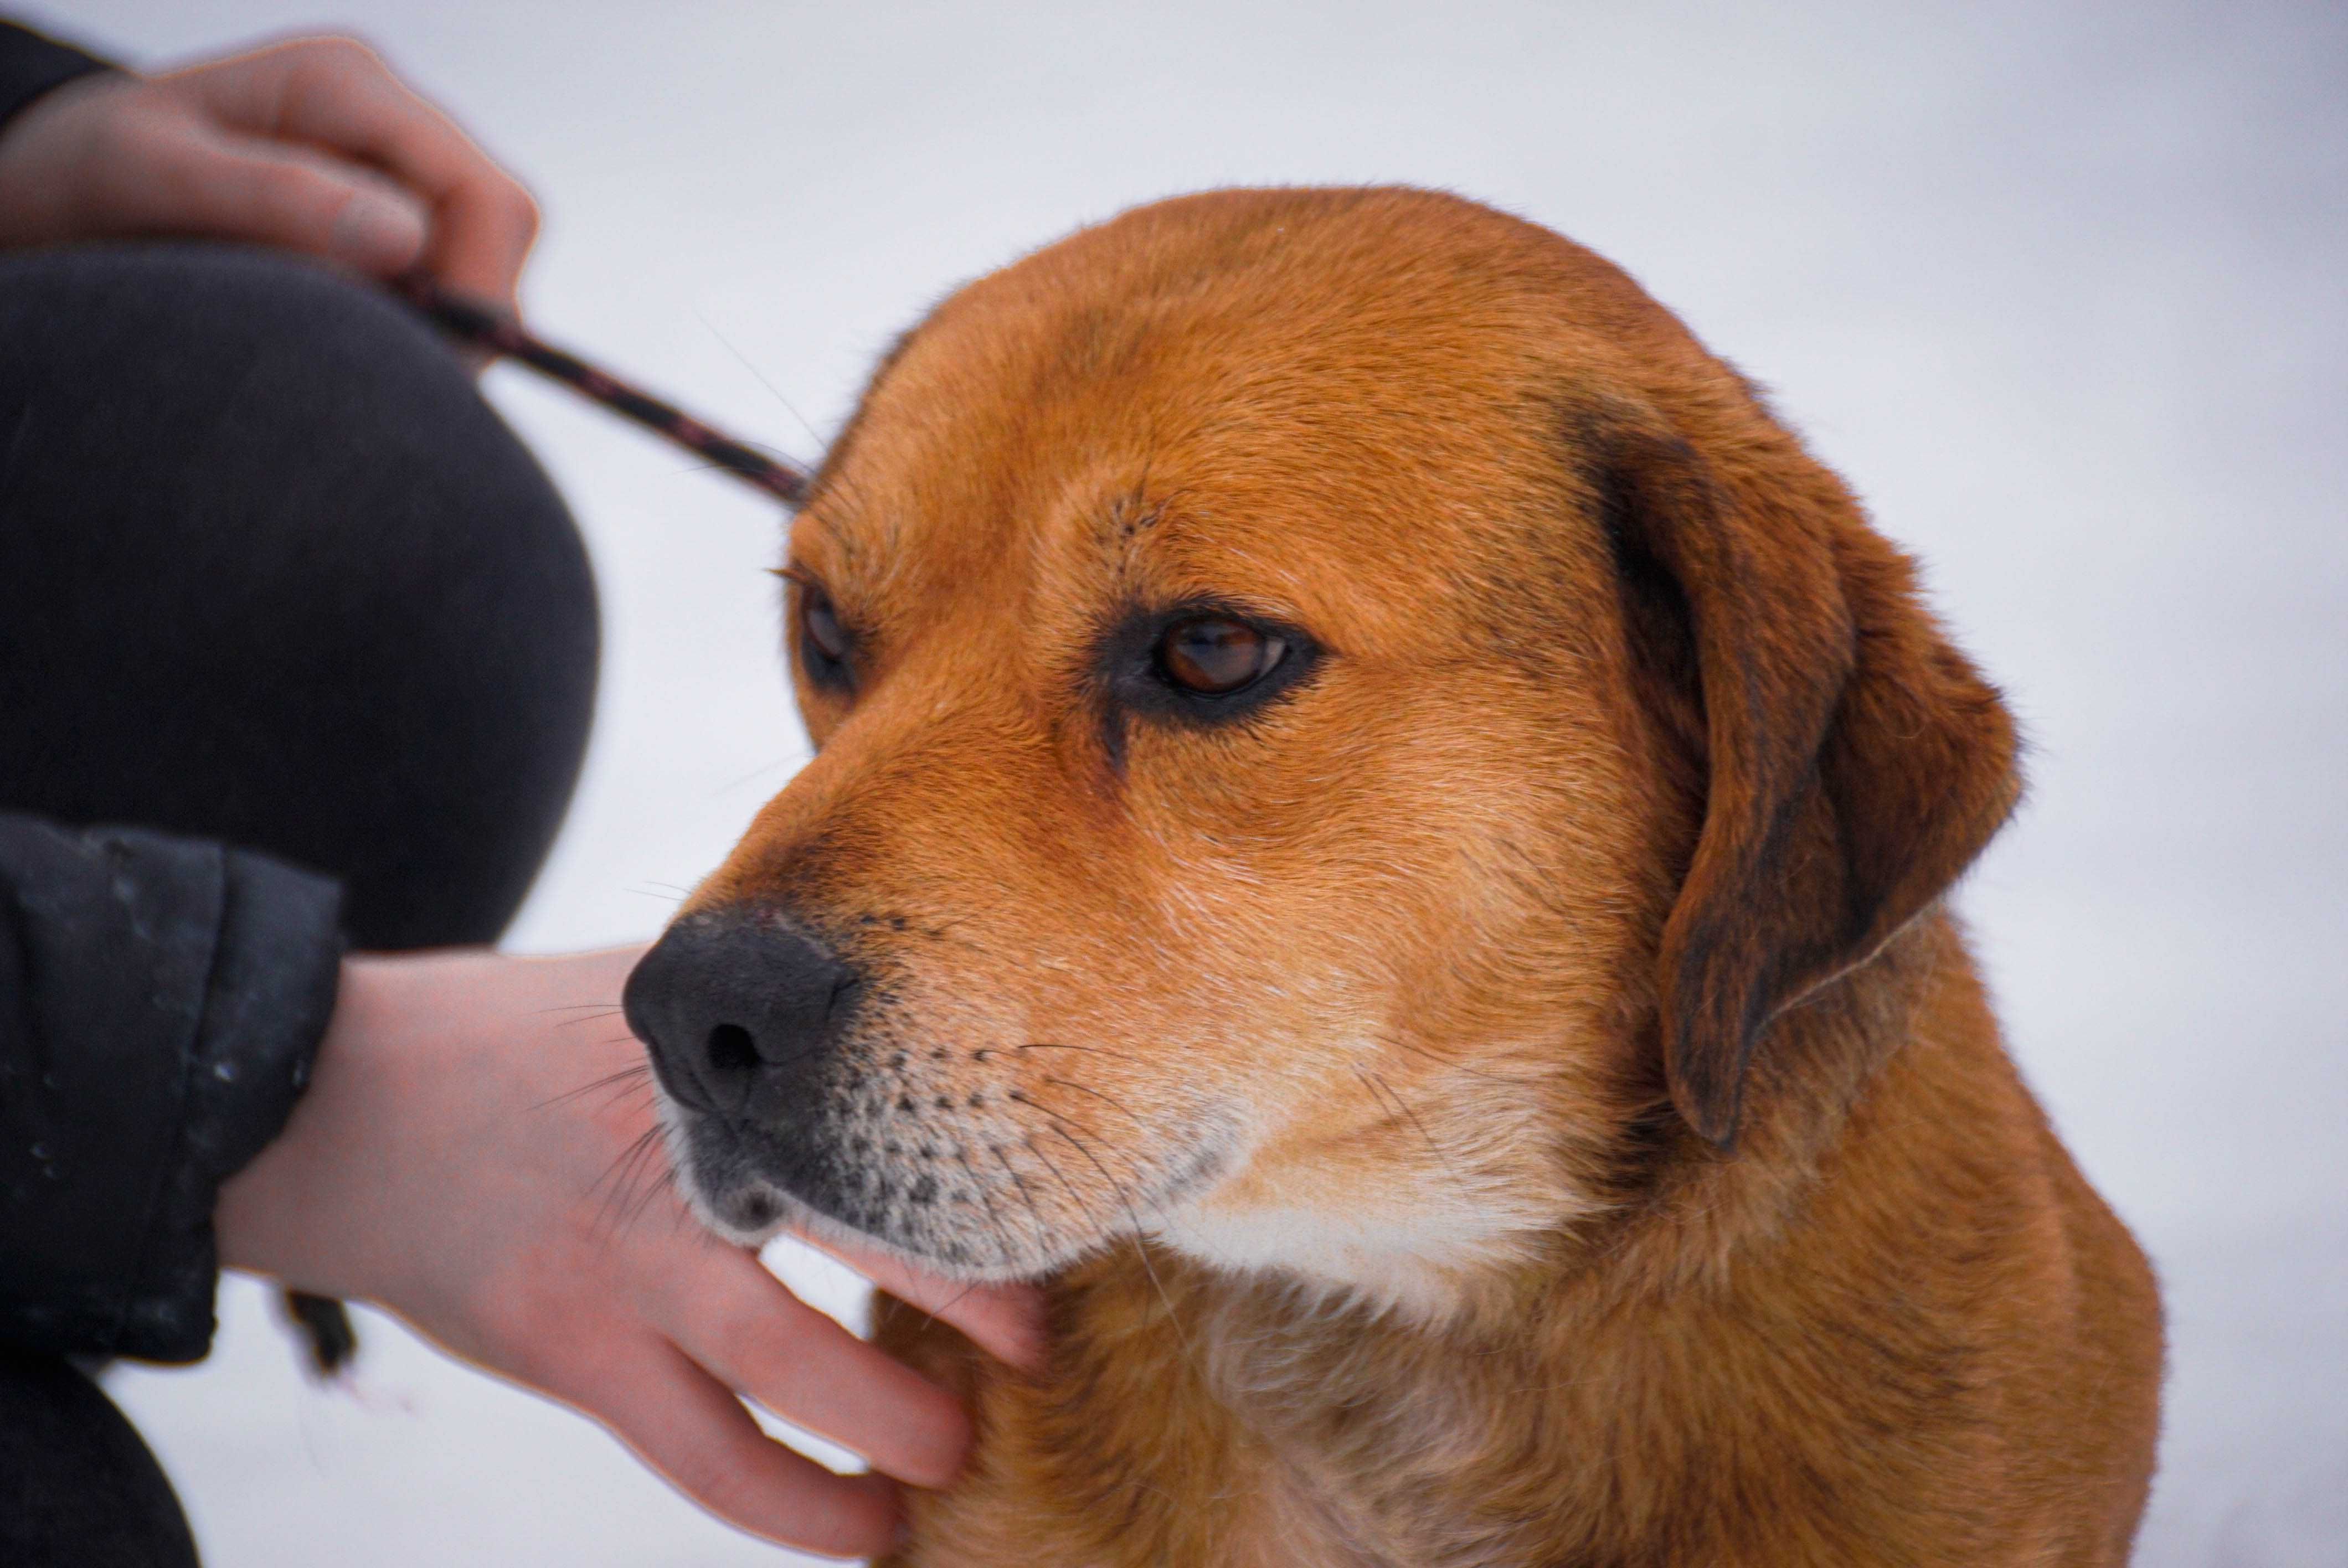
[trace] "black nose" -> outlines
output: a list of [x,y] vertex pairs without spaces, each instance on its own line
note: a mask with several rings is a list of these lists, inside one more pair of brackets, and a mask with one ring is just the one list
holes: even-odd
[[687,917],[674,925],[635,967],[623,989],[623,1007],[629,1026],[646,1044],[663,1084],[675,1098],[702,1109],[738,1113],[811,1076],[845,1025],[859,989],[859,975],[815,940],[766,912],[722,909]]

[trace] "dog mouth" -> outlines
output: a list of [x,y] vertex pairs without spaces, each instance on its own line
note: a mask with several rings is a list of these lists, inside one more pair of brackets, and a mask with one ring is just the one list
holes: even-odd
[[654,1067],[673,1167],[691,1207],[720,1235],[754,1245],[788,1226],[882,1249],[953,1276],[999,1279],[1039,1275],[1121,1235],[1139,1234],[1211,1186],[1235,1162],[1247,1123],[1241,1104],[1223,1102],[1175,1068],[1194,1053],[1024,1040],[965,994],[946,995],[916,967],[791,912],[743,904],[682,917],[638,964],[623,990],[623,1008]]
[[755,1247],[787,1231],[875,1248],[952,1277],[996,1281],[1035,1277],[1099,1248],[1173,1225],[1179,1210],[1212,1188],[1232,1166],[1238,1138],[1229,1118],[1200,1112],[1183,1118],[1189,1134],[1139,1143],[1017,1089],[916,1098],[900,1086],[876,1095],[868,1083],[860,1092],[822,1097],[779,1120],[740,1115],[687,1102],[664,1086],[660,1111],[678,1184],[699,1219],[728,1241]]
[[761,1173],[745,1153],[737,1135],[711,1112],[685,1105],[665,1088],[660,1091],[658,1109],[676,1187],[696,1216],[709,1229],[736,1245],[757,1248],[789,1226],[817,1218],[806,1204]]

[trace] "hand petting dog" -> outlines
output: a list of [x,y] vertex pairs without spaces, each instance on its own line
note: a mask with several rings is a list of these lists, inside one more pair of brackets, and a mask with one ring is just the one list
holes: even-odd
[[[840,1556],[886,1548],[898,1526],[897,1480],[940,1486],[956,1475],[971,1433],[955,1399],[798,1300],[747,1250],[717,1241],[688,1215],[668,1181],[643,1052],[618,1019],[616,999],[637,949],[542,958],[467,952],[347,960],[336,1010],[309,1087],[283,1136],[223,1187],[216,1219],[223,1261],[319,1293],[377,1302],[458,1356],[594,1416],[690,1497],[740,1527],[777,1541]],[[831,1247],[842,1260],[1015,1362],[1035,1354],[1025,1293],[946,1284],[870,1253]],[[839,1477],[764,1435],[736,1395],[865,1456],[879,1474]]]

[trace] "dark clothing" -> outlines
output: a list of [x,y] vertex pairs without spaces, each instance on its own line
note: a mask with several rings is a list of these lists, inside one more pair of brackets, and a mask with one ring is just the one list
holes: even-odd
[[588,569],[561,499],[429,325],[386,294],[293,260],[224,246],[76,248],[0,259],[0,810],[221,838],[339,876],[353,946],[399,948],[494,939],[518,906],[561,820],[592,702],[596,640]]
[[126,1557],[83,1531],[139,1515],[160,1482],[134,1432],[56,1351],[191,1360],[208,1348],[215,1268],[210,1214],[219,1185],[283,1128],[331,1007],[342,944],[379,949],[492,940],[512,916],[551,842],[577,774],[592,708],[598,630],[588,563],[560,497],[428,327],[376,291],[296,261],[224,246],[67,248],[0,256],[0,1563],[191,1561],[169,1542],[176,1504]]
[[0,1347],[0,1559],[15,1568],[192,1568],[199,1559],[179,1501],[153,1456],[134,1430],[90,1379],[64,1358]]
[[21,108],[44,93],[85,75],[109,68],[95,57],[18,26],[0,21],[0,128]]
[[0,815],[0,997],[11,1004],[0,1019],[0,1341],[28,1349],[192,1361],[209,1348],[216,1263],[210,1219],[219,1183],[248,1163],[286,1122],[331,1009],[341,947],[335,882],[211,842],[130,830],[71,833],[33,818]]

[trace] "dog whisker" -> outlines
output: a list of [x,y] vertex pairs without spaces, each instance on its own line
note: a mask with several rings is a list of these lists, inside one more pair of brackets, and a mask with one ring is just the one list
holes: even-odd
[[[799,411],[780,391],[778,385],[762,371],[704,314],[696,310],[695,313],[705,327],[777,401],[803,429],[819,451],[827,445]],[[794,466],[806,469],[811,466],[793,459]],[[779,455],[788,457],[788,454],[777,449]]]
[[1416,1128],[1430,1151],[1448,1167],[1457,1170],[1448,1152],[1437,1143],[1416,1112],[1382,1076],[1355,1066],[1354,1070],[1382,1106],[1389,1103]]
[[1114,1228],[1104,1224],[1079,1189],[1076,1188],[1057,1164],[1035,1144],[1032,1134],[1023,1132],[1022,1139],[1024,1144],[1059,1181],[1097,1231],[1106,1235]]
[[1023,1177],[1004,1155],[1000,1146],[990,1144],[990,1151],[1009,1177],[1035,1221],[1039,1239],[1050,1235],[1051,1227]]
[[1354,1066],[1352,1070],[1378,1105],[1381,1112],[1391,1120],[1395,1118],[1397,1102],[1393,1100],[1391,1088],[1359,1066]]
[[1581,912],[1570,905],[1560,896],[1561,880],[1554,870],[1543,867],[1522,845],[1510,837],[1499,840],[1498,847],[1519,865],[1497,868],[1509,882],[1540,907],[1563,921],[1570,930],[1580,936],[1586,930]]
[[1461,1062],[1442,1056],[1416,1042],[1397,1037],[1376,1036],[1377,1045],[1403,1050],[1417,1055],[1445,1071],[1485,1081],[1529,1088],[1540,1085],[1544,1081],[1537,1075],[1494,1073],[1471,1068]]
[[605,1103],[652,1078],[652,1068],[649,1061],[640,1061],[595,1079],[579,1087],[544,1100],[530,1107],[534,1112],[575,1100],[599,1090],[615,1090],[614,1094],[608,1098]]
[[[1128,1164],[1136,1182],[1147,1190],[1143,1169],[1135,1158],[1087,1124],[1031,1099],[1014,1095],[1014,1102],[1040,1112],[1054,1122],[1056,1131],[1072,1127],[1117,1155]],[[1139,1224],[1138,1213],[1133,1212],[1131,1193],[1095,1160],[1096,1167],[1117,1192],[1120,1201],[1128,1209],[1138,1230]],[[1171,1228],[1172,1221],[1160,1202],[1154,1196],[1146,1200],[1163,1224]],[[1090,1148],[1079,1143],[1080,1149],[1091,1159]]]
[[1076,1082],[1047,1075],[1039,1080],[1040,1082],[1086,1094],[1101,1101],[1126,1116],[1146,1131],[1148,1125],[1144,1120],[1120,1101],[1107,1092]]
[[1133,1227],[1130,1238],[1138,1260],[1168,1312],[1169,1320],[1186,1358],[1195,1362],[1195,1352],[1174,1302],[1157,1272],[1141,1233],[1141,1222],[1125,1185],[1117,1180],[1082,1142],[1058,1125],[1056,1116],[1054,1131],[1080,1152],[1109,1184],[1126,1208]]
[[[754,769],[712,791],[709,799],[717,799],[760,779],[774,775],[791,766],[796,759],[785,757]],[[688,895],[679,893],[678,900]]]
[[978,1194],[991,1224],[996,1231],[1004,1262],[1008,1266],[1021,1250],[995,1211],[987,1184],[981,1180],[969,1160],[965,1150],[957,1147],[955,1155]]
[[[654,1203],[677,1190],[675,1173],[656,1143],[640,1165],[639,1174],[642,1190],[626,1218],[626,1224],[634,1225]],[[672,1224],[691,1222],[691,1214],[682,1203],[673,1204]]]
[[974,1280],[965,1285],[963,1288],[933,1308],[907,1302],[922,1313],[927,1327],[935,1327],[944,1320],[944,1315],[951,1312],[971,1295],[980,1288],[983,1282]]
[[645,1161],[653,1155],[663,1131],[655,1125],[633,1139],[590,1189],[590,1194],[602,1188],[605,1193],[596,1218],[599,1229],[608,1225],[612,1232],[623,1227],[613,1220],[615,1213],[625,1212],[634,1196],[633,1189]]

